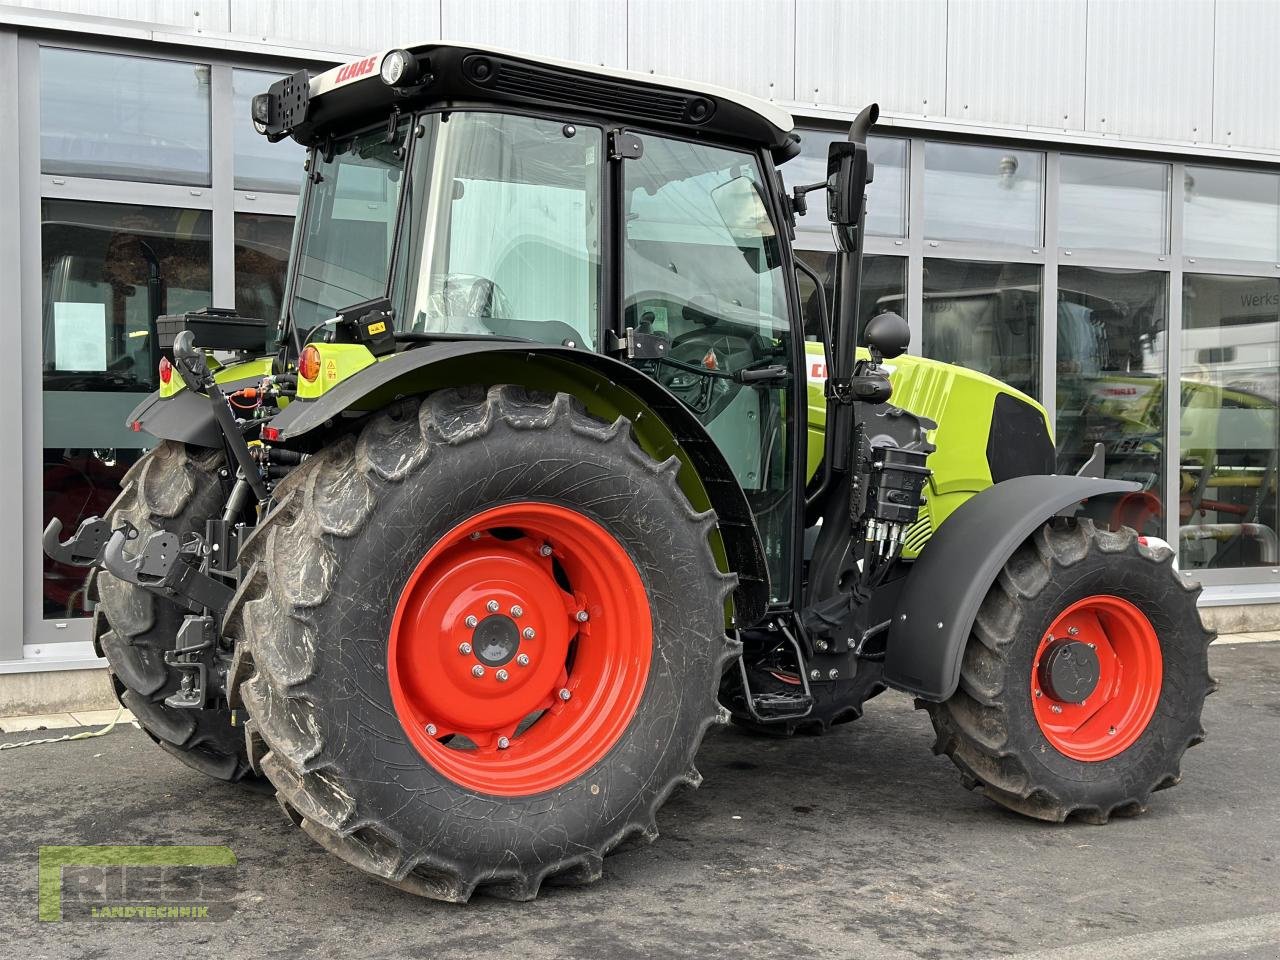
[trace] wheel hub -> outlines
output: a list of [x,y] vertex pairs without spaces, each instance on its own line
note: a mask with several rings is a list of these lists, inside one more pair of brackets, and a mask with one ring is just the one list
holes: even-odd
[[1055,641],[1041,658],[1039,671],[1042,688],[1047,695],[1059,701],[1077,704],[1085,703],[1096,688],[1100,677],[1100,661],[1095,648],[1082,641]]
[[475,629],[472,644],[476,658],[485,666],[498,667],[504,666],[515,658],[520,645],[520,631],[515,621],[506,615],[493,614],[480,621]]
[[1155,712],[1162,688],[1163,663],[1160,642],[1149,619],[1138,607],[1123,598],[1100,594],[1083,598],[1065,608],[1051,623],[1035,654],[1030,679],[1033,713],[1042,734],[1054,749],[1072,759],[1094,763],[1112,758],[1130,747],[1142,736]]

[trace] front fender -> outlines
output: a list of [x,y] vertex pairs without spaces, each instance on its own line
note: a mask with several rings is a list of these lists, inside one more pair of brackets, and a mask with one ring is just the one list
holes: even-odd
[[496,339],[441,342],[403,351],[359,370],[314,399],[293,401],[269,423],[281,442],[322,438],[322,430],[342,417],[376,411],[401,398],[459,385],[512,383],[548,392],[566,392],[578,398],[590,413],[608,422],[625,415],[645,452],[661,462],[674,454],[680,461],[679,483],[696,510],[715,509],[726,570],[739,576],[733,602],[738,627],[750,626],[763,618],[769,601],[769,582],[764,550],[746,497],[725,457],[696,417],[666,389],[631,366],[607,356],[573,348]]
[[1036,475],[1013,478],[990,486],[961,504],[932,535],[907,577],[888,634],[883,678],[889,685],[935,702],[948,699],[958,687],[963,652],[981,603],[1006,561],[1023,541],[1056,514],[1088,497],[1139,490],[1137,483],[1076,476]]

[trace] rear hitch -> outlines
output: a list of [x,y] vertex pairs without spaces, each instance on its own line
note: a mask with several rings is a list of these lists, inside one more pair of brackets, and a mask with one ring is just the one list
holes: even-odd
[[202,562],[206,553],[203,539],[193,533],[184,544],[175,533],[156,531],[147,538],[139,552],[131,557],[124,554],[124,546],[128,538],[123,528],[112,533],[103,553],[102,563],[112,575],[164,597],[196,613],[210,610],[220,615],[226,608],[234,592],[229,585],[202,572],[195,566]]
[[[54,561],[71,566],[88,567],[101,565],[103,552],[112,534],[107,520],[93,516],[82,521],[75,535],[64,543],[59,540],[63,527],[61,521],[56,517],[51,519],[42,536],[42,545],[45,554]],[[137,531],[126,521],[122,521],[122,528],[127,539],[137,539]]]
[[175,649],[164,653],[164,662],[182,671],[179,689],[165,699],[166,706],[182,709],[205,709],[208,698],[210,673],[216,666],[215,652],[216,648],[217,628],[213,617],[189,615],[185,618],[177,634]]

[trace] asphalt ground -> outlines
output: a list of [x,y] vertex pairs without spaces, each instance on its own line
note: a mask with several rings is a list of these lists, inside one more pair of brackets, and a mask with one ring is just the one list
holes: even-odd
[[[658,842],[622,850],[607,860],[604,881],[586,889],[549,888],[528,905],[478,898],[465,907],[425,901],[377,883],[329,856],[288,822],[273,799],[205,779],[170,758],[133,727],[91,740],[5,750],[0,762],[0,957],[48,957],[418,957],[433,960],[467,957],[596,957],[869,958],[1017,956],[1037,960],[1136,960],[1140,958],[1280,958],[1280,751],[1280,643],[1215,646],[1210,659],[1222,686],[1205,707],[1209,740],[1188,752],[1182,785],[1156,795],[1147,815],[1102,826],[1048,825],[1021,819],[962,789],[950,761],[932,756],[929,721],[902,696],[882,695],[860,721],[826,737],[775,742],[716,727],[698,758],[705,784],[674,796],[660,816]],[[37,920],[37,849],[54,844],[227,844],[235,853],[233,913],[227,922]]]

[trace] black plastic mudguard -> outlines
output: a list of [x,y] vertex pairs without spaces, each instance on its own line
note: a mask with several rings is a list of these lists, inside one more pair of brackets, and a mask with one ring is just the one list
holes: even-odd
[[[733,596],[738,627],[751,626],[765,617],[769,599],[769,581],[764,551],[746,496],[719,448],[693,413],[660,384],[626,363],[598,353],[567,347],[496,339],[451,341],[424,345],[389,357],[360,371],[316,399],[292,402],[270,422],[282,442],[289,442],[322,427],[349,411],[376,409],[399,398],[437,386],[425,372],[432,366],[442,371],[451,362],[503,354],[534,364],[547,361],[587,371],[596,384],[602,380],[622,388],[638,400],[633,422],[650,413],[662,421],[692,465],[716,514],[730,569],[740,580]],[[474,382],[487,382],[482,372]],[[532,369],[529,382],[537,382]],[[589,408],[589,397],[582,398]]]
[[[145,432],[159,438],[210,448],[220,448],[224,444],[208,396],[185,389],[168,398],[163,398],[156,392],[144,398],[127,417],[125,425],[135,432]],[[258,384],[259,378],[253,377],[218,385],[226,392]]]
[[1023,541],[1055,515],[1089,497],[1138,490],[1139,483],[1076,476],[1034,475],[1018,477],[992,485],[965,502],[939,526],[913,565],[897,605],[888,636],[884,672],[885,683],[927,700],[940,702],[949,698],[958,686],[963,652],[979,607],[1003,565]]
[[126,425],[136,432],[145,432],[159,438],[210,448],[221,447],[222,437],[211,409],[208,397],[184,390],[168,398],[161,398],[157,392],[149,395],[135,407],[126,420]]

